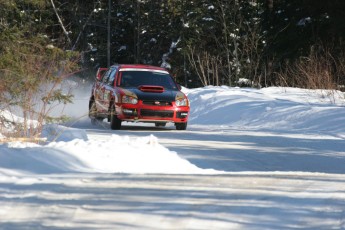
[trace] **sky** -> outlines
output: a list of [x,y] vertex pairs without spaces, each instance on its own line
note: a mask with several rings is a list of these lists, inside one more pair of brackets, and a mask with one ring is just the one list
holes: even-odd
[[191,229],[345,229],[345,178],[345,107],[344,92],[273,87],[258,89],[221,86],[209,86],[201,88],[182,90],[188,95],[191,105],[191,113],[186,131],[177,131],[172,124],[157,128],[152,124],[124,123],[121,131],[110,130],[109,124],[105,121],[93,126],[86,115],[89,93],[89,87],[77,87],[74,104],[64,108],[64,113],[72,117],[73,122],[62,125],[46,125],[42,134],[48,141],[42,144],[12,142],[0,144],[0,229]]

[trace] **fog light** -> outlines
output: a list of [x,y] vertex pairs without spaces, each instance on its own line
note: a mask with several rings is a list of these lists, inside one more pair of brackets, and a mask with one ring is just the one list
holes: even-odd
[[188,112],[177,112],[176,117],[179,118],[186,118],[188,116]]

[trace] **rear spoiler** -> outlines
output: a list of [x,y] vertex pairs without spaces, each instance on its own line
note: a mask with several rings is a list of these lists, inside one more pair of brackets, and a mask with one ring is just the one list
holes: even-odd
[[103,76],[108,69],[109,68],[98,68],[96,75],[96,79],[99,80],[101,80]]

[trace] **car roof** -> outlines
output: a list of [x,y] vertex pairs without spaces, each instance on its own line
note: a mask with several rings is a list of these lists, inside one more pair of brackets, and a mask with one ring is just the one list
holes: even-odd
[[166,72],[164,73],[169,73],[169,71],[167,69],[160,67],[150,65],[136,64],[121,64],[117,65],[113,65],[119,68],[119,72],[120,71],[132,70],[130,71],[137,70],[153,71]]

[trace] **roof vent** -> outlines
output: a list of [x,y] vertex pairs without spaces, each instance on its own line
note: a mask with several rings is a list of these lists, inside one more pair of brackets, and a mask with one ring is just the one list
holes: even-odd
[[147,92],[160,93],[164,92],[164,87],[160,86],[144,85],[142,85],[138,87],[139,90],[143,92]]

